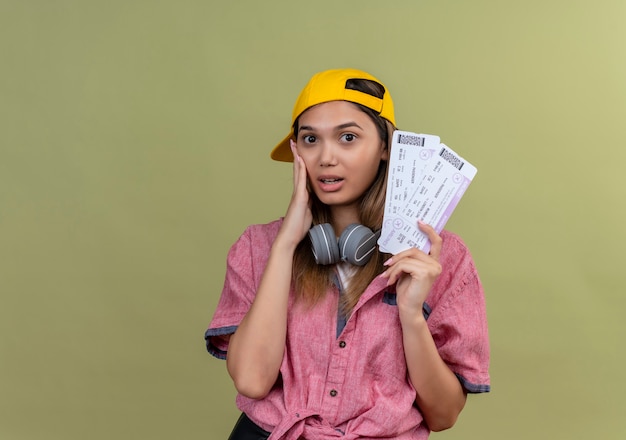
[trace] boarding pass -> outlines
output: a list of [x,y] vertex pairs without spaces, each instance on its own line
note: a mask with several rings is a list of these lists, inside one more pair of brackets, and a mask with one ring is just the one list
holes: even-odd
[[425,234],[420,231],[417,225],[418,220],[430,224],[439,233],[443,228],[477,172],[476,168],[449,147],[441,142],[437,135],[420,134],[398,130],[394,132],[390,154],[383,224],[378,244],[382,252],[396,254],[413,246],[427,252],[430,248],[430,242]]

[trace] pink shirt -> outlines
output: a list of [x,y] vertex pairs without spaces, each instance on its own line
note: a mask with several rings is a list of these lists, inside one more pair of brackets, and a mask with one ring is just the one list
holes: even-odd
[[[293,301],[293,290],[290,294],[286,348],[278,382],[264,399],[255,400],[237,395],[237,407],[262,428],[271,432],[270,440],[323,439],[371,439],[388,438],[417,440],[428,438],[429,430],[414,402],[415,392],[408,379],[394,286],[387,287],[384,279],[376,278],[367,288],[337,337],[339,289],[334,285],[323,300],[312,309],[306,309]],[[428,325],[441,356],[469,393],[489,392],[489,346],[483,289],[469,252],[458,236],[444,230],[441,235],[444,242],[440,259],[443,270],[427,298],[424,310]],[[269,255],[270,248],[282,221],[278,220],[268,224],[250,226],[232,247],[228,256],[225,284],[215,314],[205,335],[208,352],[224,360],[228,348],[226,340],[219,336],[232,334],[248,310],[253,300]]]

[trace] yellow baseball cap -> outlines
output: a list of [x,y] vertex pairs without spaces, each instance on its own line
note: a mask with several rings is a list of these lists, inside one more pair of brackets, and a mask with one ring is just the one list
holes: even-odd
[[[301,92],[295,104],[292,115],[291,132],[271,151],[270,158],[279,161],[292,162],[293,158],[289,141],[293,134],[293,125],[298,117],[307,109],[318,104],[333,101],[347,101],[363,105],[377,112],[382,117],[388,120],[395,126],[395,121],[393,104],[390,94],[384,85],[374,77],[366,72],[354,69],[336,69],[316,73]],[[363,79],[378,82],[385,90],[382,99],[360,91],[346,88],[347,81],[352,79]]]

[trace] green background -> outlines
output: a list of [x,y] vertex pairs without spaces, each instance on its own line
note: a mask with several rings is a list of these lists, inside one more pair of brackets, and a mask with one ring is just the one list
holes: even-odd
[[435,134],[478,167],[478,175],[447,226],[462,236],[472,250],[486,289],[492,348],[492,393],[470,397],[455,429],[431,436],[440,439],[622,439],[625,434],[624,286],[626,119],[626,1],[570,0],[507,2],[322,0],[318,1],[142,1],[0,0],[0,439],[225,439],[237,416],[233,387],[222,363],[205,353],[203,335],[222,289],[227,249],[248,224],[269,221],[284,214],[291,191],[291,166],[268,160],[269,149],[286,134],[295,97],[311,75],[322,69],[351,66],[371,71],[392,90],[400,129]]

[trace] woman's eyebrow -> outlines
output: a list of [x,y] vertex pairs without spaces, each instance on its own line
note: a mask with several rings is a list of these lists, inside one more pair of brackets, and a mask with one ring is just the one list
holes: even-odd
[[362,129],[356,122],[346,122],[348,123],[341,124],[336,127],[337,130],[341,130],[346,128],[355,127]]
[[[360,126],[355,122],[351,121],[352,122],[347,122],[339,125],[334,128],[336,130],[341,130],[346,128],[355,127],[356,127],[362,130],[362,127]],[[299,127],[299,131],[303,130],[314,131],[315,131],[315,127],[309,126],[304,125]]]

